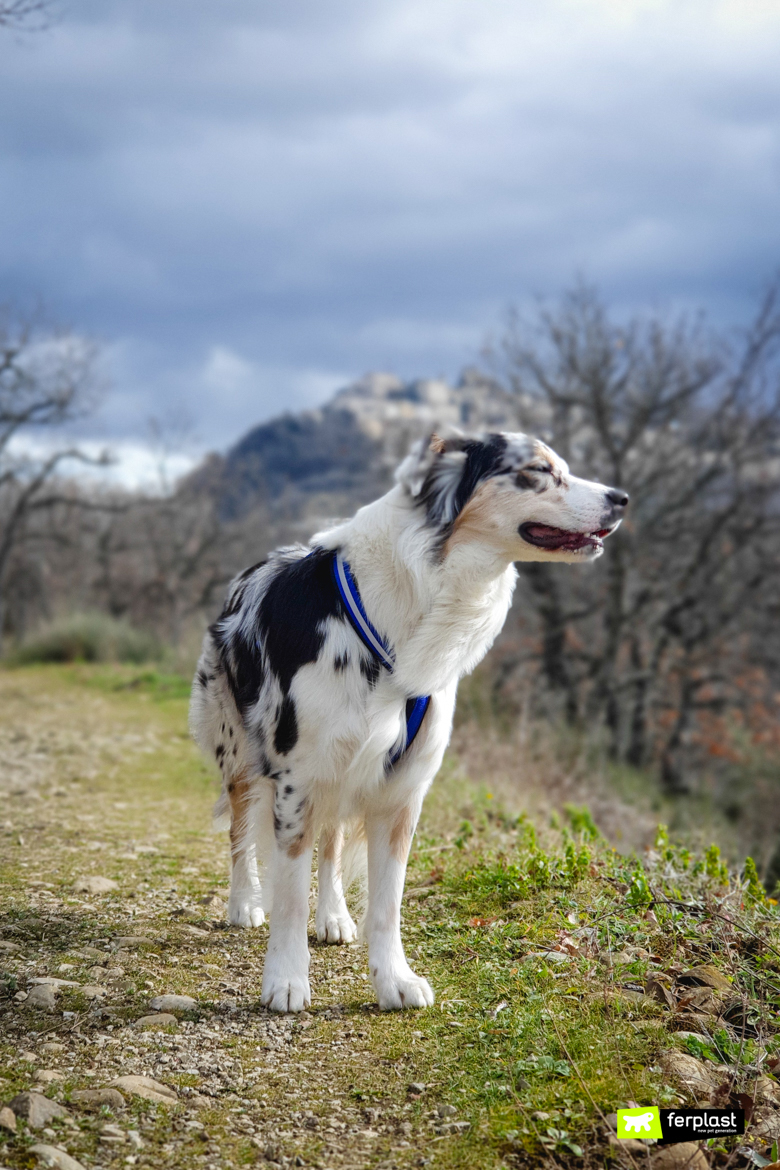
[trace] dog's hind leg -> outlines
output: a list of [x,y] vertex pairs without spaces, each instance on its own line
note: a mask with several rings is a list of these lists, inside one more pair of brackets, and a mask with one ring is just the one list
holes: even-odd
[[428,1006],[434,1002],[434,995],[426,979],[416,975],[408,965],[403,949],[400,930],[400,913],[407,858],[422,799],[411,794],[408,803],[394,809],[375,813],[365,817],[368,848],[368,906],[366,918],[366,936],[368,944],[370,974],[381,1010]]
[[343,827],[339,826],[325,826],[320,834],[318,852],[318,893],[315,924],[318,941],[329,944],[354,942],[357,933],[355,924],[348,911],[343,889],[341,871],[341,858],[344,839]]
[[262,820],[271,817],[270,802],[270,788],[263,779],[249,776],[245,770],[227,780],[226,787],[231,813],[230,837],[232,869],[227,914],[229,923],[246,928],[260,926],[265,918],[260,877],[258,871],[257,843]]

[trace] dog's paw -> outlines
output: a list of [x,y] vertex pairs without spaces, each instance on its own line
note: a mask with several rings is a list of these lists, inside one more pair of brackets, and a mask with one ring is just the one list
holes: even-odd
[[315,926],[317,938],[320,943],[329,944],[350,943],[354,942],[357,936],[357,927],[348,912],[345,905],[342,909],[335,911],[320,911],[319,906],[315,918]]
[[229,923],[243,928],[261,927],[265,920],[265,914],[260,903],[260,893],[245,889],[230,892],[227,909],[227,918]]
[[434,993],[426,979],[409,970],[404,976],[377,977],[374,981],[380,1010],[387,1011],[431,1006],[434,1002]]
[[261,996],[261,1004],[274,1012],[300,1012],[310,1005],[311,1001],[310,986],[307,978],[295,975],[284,975],[266,972],[263,978]]

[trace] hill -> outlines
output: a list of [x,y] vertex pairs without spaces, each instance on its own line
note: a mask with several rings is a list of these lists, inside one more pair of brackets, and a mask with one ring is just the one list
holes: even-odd
[[470,429],[506,429],[514,424],[515,400],[494,381],[475,370],[465,370],[455,387],[441,380],[421,379],[405,383],[391,374],[371,373],[341,390],[323,407],[295,414],[289,412],[251,429],[225,456],[214,455],[190,478],[191,485],[216,495],[223,520],[239,520],[261,503],[275,515],[299,516],[347,510],[379,495],[391,485],[393,471],[414,438],[445,424]]

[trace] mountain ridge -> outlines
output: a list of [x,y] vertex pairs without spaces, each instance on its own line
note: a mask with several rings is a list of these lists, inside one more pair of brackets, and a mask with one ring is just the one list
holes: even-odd
[[223,455],[212,455],[187,480],[196,491],[205,491],[216,499],[220,516],[224,521],[238,520],[261,504],[273,513],[298,516],[336,510],[345,511],[386,491],[392,483],[393,471],[414,440],[440,427],[479,430],[507,430],[516,424],[516,399],[494,379],[473,368],[466,368],[454,386],[441,379],[417,379],[406,382],[391,373],[371,372],[340,390],[320,407],[295,413],[286,412],[252,428]]

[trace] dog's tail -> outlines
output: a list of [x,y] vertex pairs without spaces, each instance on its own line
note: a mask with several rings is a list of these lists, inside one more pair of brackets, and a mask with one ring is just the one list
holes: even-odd
[[343,891],[350,905],[352,916],[357,921],[359,938],[363,939],[363,929],[367,905],[368,886],[367,879],[367,843],[364,821],[360,819],[351,822],[346,828],[341,860],[341,871]]
[[365,827],[363,820],[351,822],[347,828],[343,845],[341,866],[342,874],[342,884],[345,894],[355,885],[364,894],[367,884],[367,849]]
[[212,810],[212,832],[218,833],[226,831],[230,829],[231,814],[229,798],[227,791],[224,787]]

